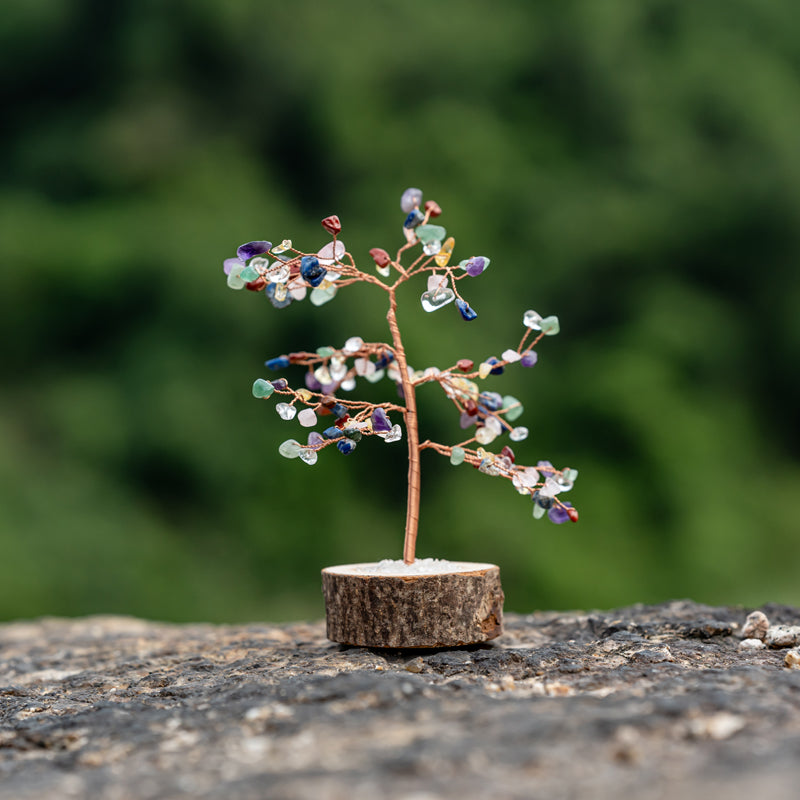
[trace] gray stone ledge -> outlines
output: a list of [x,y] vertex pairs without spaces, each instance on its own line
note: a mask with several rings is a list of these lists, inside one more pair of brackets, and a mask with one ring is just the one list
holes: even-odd
[[[507,615],[507,634],[490,644],[446,651],[379,651],[335,645],[324,639],[324,624],[219,626],[157,624],[126,618],[49,619],[0,625],[0,800],[64,798],[123,800],[219,799],[432,800],[439,798],[614,798],[706,798],[710,793],[732,799],[795,794],[800,772],[800,670],[786,668],[784,649],[739,650],[739,632],[749,609],[708,607],[680,601],[656,606],[639,606],[607,612]],[[797,625],[800,610],[783,606],[762,607],[773,624]]]

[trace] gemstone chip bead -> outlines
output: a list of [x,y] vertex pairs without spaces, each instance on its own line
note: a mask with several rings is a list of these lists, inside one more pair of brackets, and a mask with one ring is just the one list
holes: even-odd
[[384,441],[388,443],[399,441],[402,437],[402,428],[398,423],[392,426],[390,431],[384,435]]
[[260,277],[260,272],[251,264],[243,268],[240,274],[241,279],[246,282],[251,282],[255,280]]
[[461,298],[457,298],[456,304],[462,318],[466,321],[471,321],[477,318],[477,312],[465,301]]
[[285,355],[275,357],[265,361],[265,365],[268,369],[275,370],[279,370],[287,368],[290,364],[290,359]]
[[466,273],[472,277],[479,275],[490,265],[490,259],[480,256],[475,256],[468,259],[461,261],[459,265]]
[[314,376],[320,384],[325,385],[332,383],[333,379],[327,366],[322,365],[314,371]]
[[239,290],[245,288],[246,281],[241,276],[244,266],[240,264],[234,264],[230,269],[227,276],[227,284],[229,288]]
[[548,510],[548,516],[551,521],[556,524],[562,524],[570,519],[569,510],[572,504],[565,503],[560,506],[555,504]]
[[344,455],[348,455],[354,451],[356,447],[356,442],[351,439],[344,438],[339,440],[336,445],[338,450]]
[[274,307],[279,309],[284,308],[290,305],[292,301],[292,297],[288,295],[286,285],[271,282],[266,285],[264,292],[266,296]]
[[373,413],[371,419],[373,431],[377,433],[386,433],[390,432],[392,428],[392,424],[383,408],[377,407]]
[[387,251],[381,248],[373,248],[368,252],[373,259],[376,265],[380,267],[384,267],[390,264],[391,259]]
[[550,336],[558,334],[560,330],[560,324],[557,316],[549,316],[541,320],[540,325],[542,332],[546,335]]
[[290,268],[284,264],[280,264],[280,262],[277,262],[269,272],[268,275],[270,281],[277,284],[283,284],[287,283],[291,275]]
[[313,448],[301,448],[298,454],[299,458],[305,463],[309,465],[313,465],[317,462],[318,458],[317,451]]
[[326,287],[323,285],[312,289],[309,298],[312,305],[319,307],[333,299],[337,292],[337,288],[333,283]]
[[475,433],[475,439],[481,444],[489,444],[497,437],[497,433],[491,428],[487,426],[484,426],[477,429]]
[[446,289],[448,281],[446,275],[439,275],[433,274],[427,277],[427,290],[430,292],[435,292]]
[[411,231],[415,228],[421,225],[424,220],[424,214],[416,208],[410,212],[408,214],[404,222],[404,230]]
[[301,410],[297,415],[298,422],[304,427],[313,427],[317,422],[317,416],[313,409],[307,408]]
[[286,458],[291,459],[299,457],[302,447],[295,439],[290,439],[283,442],[279,447],[279,454]]
[[442,212],[442,210],[438,203],[432,200],[425,201],[424,208],[426,212],[430,218],[434,218],[440,216]]
[[334,236],[341,232],[341,223],[337,215],[330,215],[322,220],[321,224],[324,229],[332,235]]
[[353,363],[357,375],[362,376],[366,376],[375,372],[375,363],[367,358],[356,358]]
[[532,330],[541,330],[542,317],[535,310],[527,310],[523,316],[523,324]]
[[404,213],[408,214],[418,207],[422,203],[423,194],[422,190],[414,187],[409,187],[402,194],[400,203],[401,209]]
[[311,286],[316,288],[321,284],[324,279],[327,272],[326,268],[322,266],[316,256],[304,256],[301,260],[300,273],[304,280]]
[[301,278],[298,276],[287,282],[287,289],[293,300],[301,300],[305,298],[307,292],[307,288]]
[[263,379],[258,379],[253,383],[252,392],[253,396],[257,398],[267,398],[273,393],[274,387],[270,381]]
[[295,406],[285,403],[278,403],[275,408],[279,416],[284,420],[291,420],[296,416],[297,410]]
[[256,256],[265,254],[271,249],[272,245],[270,241],[254,241],[240,245],[237,249],[237,256],[243,263]]
[[500,435],[503,431],[503,427],[501,422],[495,417],[489,417],[485,420],[484,427],[490,430],[495,436],[495,438]]
[[501,375],[504,371],[504,366],[501,365],[499,360],[494,355],[486,360],[486,362],[493,365],[491,372],[492,375]]
[[503,408],[506,409],[505,419],[510,422],[512,422],[519,418],[523,413],[524,409],[520,401],[509,395],[503,398]]
[[451,289],[439,289],[434,292],[426,291],[421,296],[421,305],[426,312],[432,312],[450,303],[455,299],[455,295]]
[[465,452],[463,448],[456,446],[451,449],[450,462],[452,465],[457,466],[463,463],[465,459]]
[[358,336],[354,336],[347,339],[344,344],[343,351],[349,354],[355,353],[363,346],[364,342],[362,338]]
[[346,251],[346,247],[341,240],[337,240],[334,244],[333,242],[327,244],[317,252],[317,257],[321,265],[329,266],[333,265],[336,261],[340,261]]
[[446,236],[446,229],[442,226],[431,224],[427,224],[421,225],[416,229],[416,234],[420,241],[424,244],[435,241],[443,241]]
[[315,431],[310,431],[307,438],[307,443],[309,447],[318,447],[324,444],[325,440],[323,436],[319,432]]

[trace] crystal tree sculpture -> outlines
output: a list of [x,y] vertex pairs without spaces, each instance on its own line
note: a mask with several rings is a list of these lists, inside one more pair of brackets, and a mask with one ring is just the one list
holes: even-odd
[[[478,315],[462,296],[459,284],[485,273],[491,259],[475,255],[450,266],[456,240],[441,226],[430,221],[442,213],[435,201],[422,202],[422,191],[409,187],[401,196],[404,242],[393,259],[385,249],[369,250],[377,275],[360,270],[339,236],[342,227],[338,216],[329,216],[320,223],[332,239],[314,254],[301,251],[288,239],[275,246],[270,241],[252,241],[238,247],[237,256],[223,261],[229,288],[263,292],[275,308],[281,309],[308,296],[312,305],[320,306],[332,300],[339,289],[359,282],[371,284],[387,294],[388,304],[387,320],[392,342],[366,342],[359,336],[350,337],[340,349],[322,345],[313,352],[293,352],[268,359],[264,365],[275,372],[293,365],[305,366],[304,387],[292,388],[285,378],[255,380],[252,391],[256,398],[282,397],[275,410],[283,420],[295,420],[303,428],[323,428],[309,431],[305,445],[292,438],[279,445],[280,455],[314,465],[321,451],[331,447],[349,456],[366,437],[378,437],[386,443],[401,441],[403,428],[389,416],[395,414],[403,418],[408,450],[408,495],[403,560],[410,565],[415,559],[420,497],[420,453],[430,448],[457,465],[468,463],[483,473],[509,479],[518,493],[532,497],[534,518],[548,517],[555,524],[578,520],[578,511],[560,497],[572,488],[578,472],[571,468],[557,469],[548,461],[539,461],[535,467],[516,464],[514,452],[508,444],[495,453],[486,448],[504,434],[515,444],[528,437],[528,428],[513,425],[524,410],[517,398],[482,389],[478,383],[500,374],[511,364],[532,368],[538,360],[534,348],[543,337],[559,333],[559,318],[526,311],[523,316],[524,333],[517,347],[477,364],[465,358],[444,369],[430,367],[420,372],[409,367],[397,319],[397,290],[402,284],[424,273],[428,280],[420,299],[423,311],[431,313],[453,303],[464,321],[474,321]],[[459,413],[461,430],[469,431],[466,438],[452,445],[419,439],[416,391],[422,384],[437,383]],[[348,398],[360,378],[374,384],[385,376],[396,385],[401,402],[372,403]],[[403,257],[414,259],[404,266]]]

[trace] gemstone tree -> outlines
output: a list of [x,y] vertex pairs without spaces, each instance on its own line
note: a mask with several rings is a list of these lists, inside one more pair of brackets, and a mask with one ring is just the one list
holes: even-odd
[[[240,246],[235,257],[223,262],[229,288],[263,292],[276,309],[308,297],[315,307],[331,301],[339,289],[358,282],[370,283],[386,293],[388,300],[387,320],[392,342],[366,342],[359,336],[350,337],[341,348],[320,347],[314,352],[294,352],[268,359],[264,365],[275,372],[296,364],[306,368],[303,388],[291,388],[286,379],[254,381],[253,396],[264,400],[276,395],[284,399],[275,406],[280,417],[306,428],[323,427],[309,432],[305,444],[289,438],[279,446],[280,455],[314,465],[322,449],[334,447],[343,455],[351,454],[365,437],[375,436],[389,443],[401,440],[404,429],[390,418],[391,413],[401,416],[405,427],[409,462],[407,508],[403,561],[414,563],[419,514],[421,450],[430,449],[448,458],[453,465],[468,463],[485,474],[509,479],[520,494],[532,497],[534,518],[548,517],[552,522],[577,521],[579,512],[560,497],[572,488],[578,471],[567,468],[558,470],[548,461],[539,461],[535,467],[516,464],[514,452],[508,444],[495,453],[486,448],[505,433],[512,442],[523,441],[529,433],[526,427],[512,425],[524,412],[517,398],[482,389],[479,384],[517,362],[521,367],[533,367],[538,360],[534,348],[543,337],[559,333],[559,318],[526,311],[522,318],[524,331],[518,346],[476,364],[464,358],[444,370],[433,367],[418,372],[409,367],[396,315],[398,287],[424,272],[428,279],[420,304],[429,313],[454,303],[463,321],[473,321],[478,315],[459,292],[459,282],[479,276],[490,266],[490,258],[476,255],[450,266],[456,240],[441,226],[430,222],[442,213],[435,201],[424,202],[421,190],[409,187],[401,197],[404,243],[393,258],[380,247],[369,250],[378,275],[360,270],[339,236],[342,227],[337,215],[324,218],[322,226],[332,239],[314,254],[300,251],[288,239],[275,246],[270,241],[253,241]],[[452,445],[420,440],[415,391],[424,383],[437,383],[459,412],[461,429],[469,431],[464,440]],[[359,378],[375,384],[386,377],[397,385],[402,402],[369,403],[344,397],[355,389]]]

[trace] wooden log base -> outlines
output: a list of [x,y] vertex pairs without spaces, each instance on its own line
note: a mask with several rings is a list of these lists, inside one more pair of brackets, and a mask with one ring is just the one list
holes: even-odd
[[459,646],[484,642],[502,634],[502,611],[504,596],[501,585],[499,566],[483,563],[451,562],[446,565],[447,571],[438,571],[434,574],[415,574],[411,568],[407,573],[391,574],[378,571],[378,565],[373,563],[334,566],[322,570],[323,590],[326,606],[327,637],[332,641],[352,645],[381,648],[430,648]]

